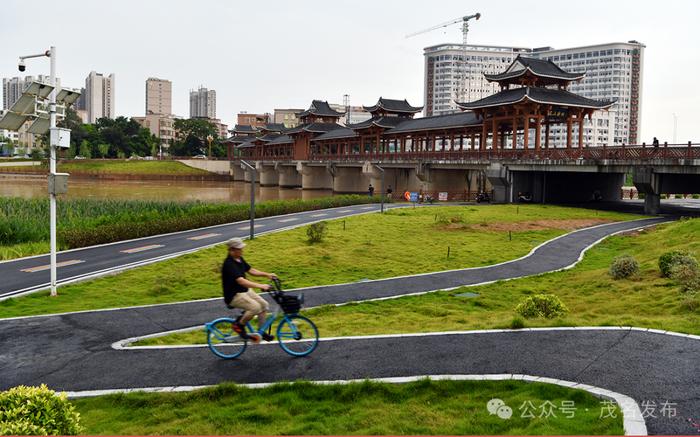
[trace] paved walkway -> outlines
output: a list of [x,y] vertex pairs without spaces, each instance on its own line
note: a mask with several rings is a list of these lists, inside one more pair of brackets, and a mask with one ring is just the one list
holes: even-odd
[[[700,341],[694,337],[626,329],[604,329],[533,330],[375,337],[324,341],[310,357],[298,359],[287,356],[273,344],[251,348],[241,359],[230,361],[217,359],[205,348],[179,348],[156,350],[114,350],[110,344],[126,338],[201,324],[225,313],[220,299],[106,311],[96,311],[0,321],[0,389],[22,384],[47,384],[54,389],[70,391],[216,384],[223,381],[246,382],[266,382],[301,379],[330,380],[434,374],[527,374],[573,381],[600,387],[630,396],[637,401],[674,402],[677,413],[675,418],[659,417],[646,419],[650,433],[676,434],[697,432],[687,419],[700,419]],[[494,266],[367,282],[305,289],[307,306],[397,296],[540,273],[568,267],[578,261],[586,248],[610,234],[661,222],[666,219],[655,218],[628,222],[608,224],[573,232],[545,243],[527,257]]]
[[[221,243],[233,237],[245,237],[249,235],[249,221],[245,221],[154,236],[60,252],[57,255],[57,275],[59,284],[108,274],[177,256]],[[43,255],[0,262],[0,299],[48,288],[50,282],[49,255]],[[255,219],[255,232],[268,232],[322,220],[340,218],[360,214],[379,211],[380,204],[364,204]],[[386,208],[405,207],[405,204],[389,204]]]

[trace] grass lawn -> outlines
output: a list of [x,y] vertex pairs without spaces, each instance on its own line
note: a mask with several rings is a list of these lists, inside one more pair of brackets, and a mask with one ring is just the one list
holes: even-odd
[[[58,171],[62,172],[73,173],[105,174],[142,175],[209,175],[209,172],[191,167],[176,161],[152,161],[130,160],[81,160],[77,161],[61,161],[58,165]],[[15,171],[29,171],[36,172],[48,168],[45,163],[40,166],[26,167],[0,167],[0,171],[10,172]]]
[[[606,435],[623,433],[622,418],[619,408],[614,411],[615,418],[605,417],[608,408],[601,400],[585,392],[546,384],[517,381],[438,381],[422,380],[414,383],[386,384],[367,382],[339,385],[322,385],[306,383],[280,384],[260,389],[251,389],[228,384],[192,392],[155,394],[139,393],[113,395],[73,400],[87,435],[336,435],[340,434],[379,435],[502,435],[507,434],[530,435]],[[485,405],[493,398],[499,398],[512,409],[512,417],[507,421],[489,413]],[[538,417],[551,407],[556,417]],[[562,406],[573,406],[573,410],[561,410]],[[535,418],[521,417],[531,412]]]
[[[308,245],[305,227],[260,237],[251,242],[246,250],[246,258],[250,264],[263,270],[276,272],[283,280],[285,288],[341,283],[450,269],[488,265],[523,256],[535,246],[572,229],[606,221],[638,218],[628,214],[539,205],[494,205],[424,208],[392,210],[384,214],[368,214],[328,222],[328,235],[323,243]],[[58,298],[46,299],[46,292],[0,302],[0,317],[6,317],[182,301],[221,296],[220,266],[226,254],[223,245],[174,259],[128,271],[118,275],[60,287]]]
[[[690,296],[679,291],[679,287],[672,280],[660,277],[657,260],[662,253],[675,249],[687,250],[700,256],[700,219],[692,219],[659,226],[651,230],[610,237],[587,252],[583,261],[571,270],[479,286],[382,301],[320,307],[303,312],[316,322],[322,337],[458,330],[559,326],[631,326],[661,329],[700,335],[700,296]],[[522,319],[514,310],[515,306],[527,296],[536,293],[550,293],[559,296],[570,311],[565,317],[552,319]],[[612,259],[623,254],[633,255],[640,263],[640,273],[631,279],[613,280],[607,272]],[[204,343],[204,336],[199,328],[194,331],[142,340],[137,345],[188,344]],[[479,298],[470,298],[456,296],[465,292],[479,293]]]

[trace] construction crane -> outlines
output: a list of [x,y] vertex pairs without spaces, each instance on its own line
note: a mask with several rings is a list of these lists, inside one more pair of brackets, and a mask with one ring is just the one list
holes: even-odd
[[[467,38],[469,27],[469,21],[473,19],[478,20],[480,19],[481,15],[480,13],[464,16],[432,27],[421,31],[406,35],[406,38],[408,38],[432,31],[450,26],[462,22],[463,46],[463,62],[460,71],[461,71],[459,83],[456,92],[455,100],[463,99],[467,98],[468,93],[464,92],[467,78]],[[470,89],[467,85],[466,90]]]
[[439,29],[455,24],[462,22],[463,44],[466,45],[467,43],[467,38],[469,27],[469,20],[475,19],[478,20],[481,16],[480,12],[476,14],[465,16],[443,23],[421,31],[406,35],[406,38],[408,38]]

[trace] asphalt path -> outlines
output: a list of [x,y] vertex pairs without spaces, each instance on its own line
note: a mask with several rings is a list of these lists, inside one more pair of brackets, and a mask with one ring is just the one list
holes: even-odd
[[[221,243],[233,237],[249,237],[249,221],[244,221],[185,231],[60,252],[57,255],[57,282],[60,284],[115,272],[158,261]],[[0,262],[0,299],[48,288],[50,282],[49,255],[44,255]],[[379,211],[380,204],[367,204],[319,210],[255,219],[255,232],[267,232],[327,219],[334,219],[364,213]],[[406,205],[384,205],[388,208]]]
[[[638,402],[673,403],[675,417],[662,416],[657,408],[656,417],[647,417],[648,432],[655,434],[690,434],[698,432],[688,419],[700,419],[700,342],[697,338],[638,330],[597,328],[564,330],[559,329],[461,333],[438,333],[416,336],[380,336],[323,341],[310,357],[292,358],[278,348],[276,343],[252,347],[238,360],[219,360],[207,348],[195,347],[156,349],[114,349],[111,344],[132,337],[197,325],[228,313],[220,298],[200,301],[111,310],[0,320],[0,388],[45,383],[57,390],[72,391],[206,385],[227,381],[246,383],[304,380],[337,380],[424,375],[475,374],[525,374],[559,379],[597,386],[630,396]],[[499,265],[383,280],[304,289],[307,307],[397,296],[536,274],[569,267],[577,262],[585,249],[610,234],[663,222],[663,217],[628,222],[607,224],[573,232],[543,244],[526,257]]]

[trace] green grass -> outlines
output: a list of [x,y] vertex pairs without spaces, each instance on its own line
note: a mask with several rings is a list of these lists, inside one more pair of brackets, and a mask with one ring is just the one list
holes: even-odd
[[[125,175],[173,175],[171,176],[207,175],[212,174],[207,171],[191,167],[177,161],[152,161],[130,160],[81,160],[77,161],[61,161],[58,165],[58,171],[77,174],[102,174]],[[48,163],[44,163],[40,166],[27,167],[15,166],[0,167],[0,171],[10,172],[15,171],[24,171],[31,172],[46,171]]]
[[[260,389],[250,389],[230,384],[184,393],[151,394],[133,393],[78,399],[74,401],[87,435],[495,435],[606,435],[623,433],[621,412],[616,408],[614,412],[615,418],[600,418],[606,406],[597,398],[583,391],[551,385],[518,381],[435,381],[424,380],[413,383],[389,384],[366,382],[343,385],[323,385],[307,383],[279,384]],[[492,398],[499,398],[512,409],[513,415],[508,421],[489,414],[486,405]],[[538,417],[545,402],[553,404],[556,417]],[[570,419],[560,409],[562,402],[575,408]],[[534,418],[520,417],[531,408],[529,402],[535,407]]]
[[[583,261],[571,270],[478,286],[382,301],[349,304],[340,307],[326,306],[304,312],[316,322],[322,337],[458,330],[559,326],[631,326],[661,329],[700,335],[700,297],[683,294],[672,280],[661,277],[658,268],[658,257],[664,252],[675,249],[688,250],[700,256],[700,218],[659,226],[655,229],[623,236],[613,236],[588,251]],[[515,306],[528,296],[536,293],[550,293],[559,296],[570,311],[565,317],[552,319],[521,319],[514,311]],[[612,259],[621,254],[632,254],[640,263],[640,273],[631,279],[613,280],[607,272]],[[139,341],[136,345],[192,344],[205,342],[201,329],[193,331]],[[479,293],[479,298],[469,298],[456,296],[465,292]]]
[[[568,228],[605,220],[620,220],[636,218],[630,215],[551,206],[524,205],[493,205],[481,207],[443,207],[394,210],[382,215],[376,214],[362,215],[328,222],[328,235],[323,243],[312,245],[306,243],[306,227],[260,237],[249,243],[245,256],[250,264],[260,269],[277,273],[284,281],[285,288],[290,288],[349,282],[444,270],[487,265],[512,259],[526,254],[535,246],[565,232]],[[58,298],[47,299],[45,292],[0,302],[0,317],[7,317],[183,301],[221,296],[220,266],[226,255],[225,248],[219,246],[113,276],[60,287]],[[449,245],[451,258],[446,258]]]

